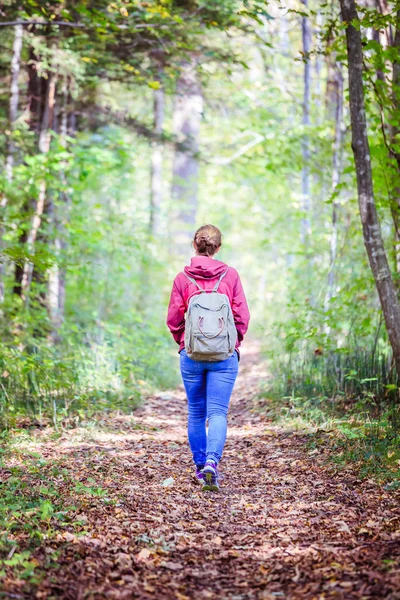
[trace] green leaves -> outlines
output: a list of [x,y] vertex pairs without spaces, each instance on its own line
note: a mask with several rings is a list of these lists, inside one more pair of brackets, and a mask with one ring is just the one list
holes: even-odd
[[[39,507],[41,520],[46,521],[50,521],[50,520],[54,513],[54,508],[52,503],[48,500],[44,500],[44,501],[40,503]],[[43,493],[41,488],[41,493]]]

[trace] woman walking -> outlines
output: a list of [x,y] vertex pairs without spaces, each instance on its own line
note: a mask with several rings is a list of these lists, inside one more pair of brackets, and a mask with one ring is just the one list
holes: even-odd
[[[202,485],[203,490],[219,491],[218,464],[221,460],[227,432],[227,416],[230,399],[238,371],[239,347],[247,330],[250,317],[246,300],[239,276],[235,269],[214,258],[221,246],[221,232],[214,225],[204,225],[194,235],[193,245],[196,255],[174,281],[168,311],[167,325],[179,347],[181,373],[188,400],[188,438],[196,470],[196,478]],[[208,418],[208,436],[205,428]]]

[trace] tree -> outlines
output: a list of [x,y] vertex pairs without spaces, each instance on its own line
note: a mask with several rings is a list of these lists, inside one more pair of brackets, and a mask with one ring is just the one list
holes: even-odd
[[[5,168],[7,181],[12,182],[14,159],[15,161],[15,145],[13,137],[16,120],[18,115],[19,93],[19,78],[23,37],[23,29],[21,25],[17,25],[13,28],[15,32],[12,53],[9,110],[8,136],[6,163]],[[0,303],[4,302],[4,264],[1,260],[0,265]],[[7,203],[7,197],[4,193],[0,202],[0,210],[3,216]],[[1,245],[4,232],[3,218],[1,219],[0,228],[0,243]]]
[[178,252],[183,255],[187,255],[190,250],[190,241],[196,221],[199,161],[198,153],[199,149],[199,136],[203,107],[202,91],[198,77],[196,59],[183,63],[181,75],[178,80],[176,89],[173,121],[174,133],[179,144],[176,148],[173,162],[172,199],[174,203],[173,209],[177,215],[174,220],[173,225],[174,237]]
[[[311,86],[311,67],[310,56],[312,36],[310,21],[309,16],[302,16],[302,52],[304,64],[303,83],[303,119],[304,133],[302,141],[302,151],[303,161],[301,191],[302,191],[302,208],[304,212],[304,217],[302,223],[302,236],[304,245],[307,246],[308,241],[311,231],[310,214],[311,216],[310,199],[309,162],[309,157],[310,153],[309,142],[310,112]],[[308,0],[301,0],[307,10],[308,4]]]
[[160,232],[160,216],[163,192],[163,145],[161,141],[161,136],[163,131],[165,103],[165,93],[161,83],[158,88],[153,91],[153,105],[154,119],[153,130],[155,137],[152,143],[151,166],[150,191],[151,196],[150,203],[150,233],[156,239]]
[[340,0],[342,18],[346,26],[346,37],[349,79],[350,111],[352,131],[352,146],[356,168],[359,208],[362,225],[364,242],[381,304],[389,339],[392,347],[397,373],[400,374],[400,307],[386,254],[379,220],[375,202],[372,176],[371,157],[369,145],[364,97],[362,40],[359,25],[359,20],[354,0]]
[[331,69],[331,80],[327,82],[333,89],[328,98],[328,101],[334,113],[334,138],[332,168],[332,230],[330,242],[330,268],[328,276],[328,282],[326,298],[326,305],[327,307],[334,294],[336,261],[337,256],[338,234],[338,213],[337,190],[340,180],[343,146],[343,78],[341,65],[335,61]]

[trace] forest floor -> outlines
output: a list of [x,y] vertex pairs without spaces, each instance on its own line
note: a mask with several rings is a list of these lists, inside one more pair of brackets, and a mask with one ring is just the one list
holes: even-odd
[[[387,491],[372,480],[360,480],[350,467],[339,470],[327,457],[329,447],[310,448],[309,434],[270,422],[261,409],[258,394],[263,367],[251,351],[245,354],[231,406],[229,435],[221,468],[223,476],[220,493],[202,492],[194,480],[185,427],[186,416],[185,397],[181,389],[149,398],[132,416],[115,416],[94,429],[71,429],[57,435],[44,431],[29,436],[8,454],[0,472],[0,490],[16,490],[15,507],[7,513],[13,524],[7,540],[7,559],[1,568],[0,598],[119,599],[201,600],[206,599],[256,600],[289,599],[400,599],[400,506],[396,492]],[[28,508],[21,509],[23,497]]]

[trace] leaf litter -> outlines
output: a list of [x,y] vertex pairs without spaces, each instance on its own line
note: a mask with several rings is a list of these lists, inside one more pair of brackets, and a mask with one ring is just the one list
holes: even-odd
[[[29,533],[18,522],[1,535],[8,537],[0,573],[0,598],[84,600],[89,599],[133,599],[198,600],[218,598],[236,600],[316,599],[379,599],[400,600],[400,509],[398,492],[385,489],[372,480],[360,480],[350,466],[340,471],[325,461],[323,455],[307,451],[307,434],[273,424],[256,407],[261,365],[245,356],[231,406],[229,435],[221,468],[223,475],[220,494],[202,493],[194,478],[185,432],[186,410],[183,390],[148,398],[132,417],[110,416],[105,429],[88,437],[75,430],[65,431],[57,441],[39,431],[30,453],[7,457],[1,474],[5,483],[18,465],[25,490],[40,485],[54,488],[57,500],[42,505],[37,533]],[[69,518],[61,518],[56,506],[57,502]],[[29,562],[25,557],[26,548],[30,551]],[[40,456],[41,466],[34,468]]]

